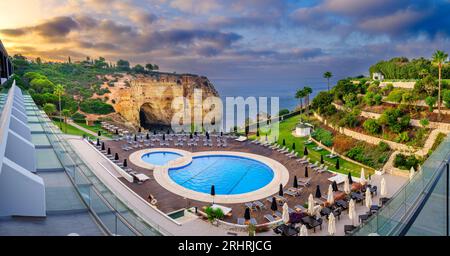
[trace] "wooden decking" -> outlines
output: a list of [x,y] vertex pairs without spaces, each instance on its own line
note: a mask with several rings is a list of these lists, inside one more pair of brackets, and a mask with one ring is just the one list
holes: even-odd
[[[208,204],[206,203],[188,199],[170,192],[161,186],[154,180],[152,171],[134,165],[128,160],[128,166],[139,173],[144,173],[152,179],[142,184],[130,183],[121,177],[124,184],[125,184],[138,194],[145,199],[151,194],[158,200],[157,208],[166,213],[188,207],[197,207],[200,209]],[[292,186],[295,174],[298,177],[304,177],[304,172],[305,166],[298,163],[294,160],[274,150],[258,145],[254,144],[249,141],[243,142],[238,142],[231,139],[227,139],[228,146],[224,148],[210,147],[205,147],[199,144],[199,146],[193,146],[175,147],[171,141],[169,148],[177,148],[192,152],[205,151],[237,151],[262,155],[273,159],[281,163],[288,169],[290,174],[289,181],[285,189]],[[327,172],[319,174],[309,169],[309,176],[311,179],[311,185],[303,189],[301,195],[295,198],[285,195],[288,200],[289,207],[294,208],[295,205],[303,205],[311,192],[314,196],[317,184],[321,187],[322,194],[326,194],[330,182],[328,180],[333,174]],[[110,147],[113,154],[118,153],[120,159],[126,159],[132,153],[143,148],[126,151],[122,150],[121,146],[127,142],[123,141],[117,141],[109,140],[105,142],[106,148]],[[245,209],[244,204],[225,204],[225,206],[232,208],[233,215],[223,220],[237,224],[237,218],[243,218]],[[256,219],[259,224],[265,223],[264,215],[270,213],[270,204],[264,197],[260,201],[265,204],[267,210],[257,211],[252,212],[252,217]],[[213,140],[215,145],[215,138]],[[281,212],[281,205],[279,209]]]

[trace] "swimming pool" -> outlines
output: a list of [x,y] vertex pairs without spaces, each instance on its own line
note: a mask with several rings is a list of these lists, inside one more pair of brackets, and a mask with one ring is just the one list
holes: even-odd
[[142,155],[142,160],[149,164],[161,166],[165,165],[170,161],[174,160],[182,156],[181,154],[173,152],[162,151],[160,152],[152,152]]
[[188,189],[203,193],[209,194],[213,184],[215,187],[216,195],[231,195],[247,193],[260,189],[270,183],[274,177],[274,172],[269,166],[259,161],[244,157],[239,156],[221,155],[211,155],[209,156],[201,156],[193,157],[191,163],[186,166],[169,170],[169,177],[178,184]]

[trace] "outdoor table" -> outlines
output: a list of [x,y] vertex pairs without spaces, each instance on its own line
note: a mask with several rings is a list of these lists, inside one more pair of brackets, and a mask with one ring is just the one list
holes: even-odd
[[366,221],[370,216],[369,214],[361,214],[363,215],[359,215],[359,222],[362,223]]
[[314,218],[310,216],[307,216],[303,218],[302,217],[301,221],[304,225],[305,224],[311,228],[313,228],[313,229],[315,233],[315,228],[318,226],[320,226],[320,229],[322,229],[322,223],[321,223]]
[[274,230],[275,233],[280,234],[283,236],[294,236],[298,235],[298,231],[294,228],[289,225],[283,224],[281,225],[276,227]]
[[389,198],[384,197],[379,199],[381,206],[384,206],[389,200]]
[[338,200],[337,202],[336,200],[336,204],[339,208],[340,207],[344,209],[348,209],[348,203],[346,201],[342,200]]
[[341,211],[338,209],[336,209],[332,210],[332,209],[328,207],[324,207],[321,211],[321,215],[324,216],[326,216],[328,220],[329,215],[332,213],[333,213],[333,215],[339,219],[340,219]]
[[352,191],[351,196],[352,199],[358,201],[356,202],[361,202],[363,205],[363,202],[364,196],[358,193],[354,192],[353,193]]

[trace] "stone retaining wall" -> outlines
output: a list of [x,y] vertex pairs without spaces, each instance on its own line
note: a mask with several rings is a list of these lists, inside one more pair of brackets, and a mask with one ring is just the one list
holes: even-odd
[[381,82],[380,85],[382,87],[387,86],[387,84],[393,84],[394,89],[395,88],[412,89],[413,89],[416,82]]

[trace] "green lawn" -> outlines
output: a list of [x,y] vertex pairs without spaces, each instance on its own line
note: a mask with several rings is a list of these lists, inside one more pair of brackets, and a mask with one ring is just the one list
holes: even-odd
[[[80,130],[73,126],[68,124],[62,123],[62,130],[60,127],[60,122],[53,120],[52,120],[53,122],[63,133],[71,135],[75,135],[79,136],[88,135],[83,131]],[[91,136],[89,134],[89,137],[93,137]]]
[[101,127],[101,124],[96,124],[93,126],[89,126],[84,122],[76,122],[76,124],[80,125],[82,127],[91,131],[92,131],[97,134],[99,130],[100,131],[101,131],[102,136],[110,138],[112,138],[112,134],[109,133]]
[[[323,155],[324,161],[330,170],[341,173],[346,174],[351,171],[352,176],[360,177],[360,173],[362,166],[345,160],[341,158],[339,160],[340,164],[340,168],[338,171],[335,167],[336,163],[336,159],[331,159],[325,156],[331,153],[325,150],[319,151],[315,151],[313,148],[317,146],[316,144],[312,143],[306,146],[308,149],[308,157],[312,160],[309,160],[313,163],[319,161],[320,163],[320,156]],[[285,139],[287,147],[291,150],[294,142],[295,144],[295,151],[299,153],[299,156],[303,156],[304,149],[307,138],[298,138],[293,136],[292,133],[299,121],[300,116],[298,115],[279,122],[279,137],[277,138],[278,144],[282,145],[283,138]],[[366,175],[373,174],[374,170],[365,168]],[[268,136],[269,141],[273,141],[274,139],[269,133]],[[256,135],[249,135],[249,139],[255,139]],[[261,132],[260,136],[263,138],[265,137],[265,133]]]

